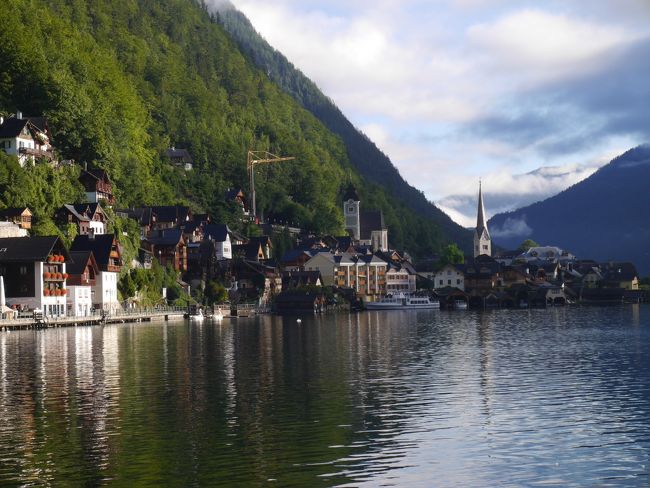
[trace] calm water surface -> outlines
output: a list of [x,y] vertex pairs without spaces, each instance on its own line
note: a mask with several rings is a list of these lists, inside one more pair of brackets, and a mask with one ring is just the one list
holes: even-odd
[[650,305],[605,308],[563,308],[531,311],[461,312],[383,312],[303,318],[261,317],[217,324],[159,323],[0,333],[0,485],[5,486],[491,486],[650,486]]

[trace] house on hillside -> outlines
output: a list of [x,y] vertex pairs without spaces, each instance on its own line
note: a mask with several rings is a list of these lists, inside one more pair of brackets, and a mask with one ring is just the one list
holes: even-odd
[[138,208],[120,209],[115,211],[116,215],[123,218],[129,218],[136,221],[140,228],[140,239],[143,241],[152,229],[155,222],[155,217],[151,207],[142,207]]
[[98,235],[106,233],[106,228],[107,218],[106,214],[99,203],[90,203],[86,204],[67,204],[62,207],[56,212],[55,217],[58,224],[75,224],[78,230],[78,234],[83,235],[87,235],[91,234]]
[[187,271],[188,262],[187,259],[187,247],[183,235],[182,230],[178,228],[167,228],[153,231],[143,242],[143,247],[152,253],[153,257],[157,259],[160,265],[164,267],[170,265],[174,270],[183,272]]
[[322,279],[319,271],[286,271],[281,274],[282,280],[282,290],[286,290],[310,286],[314,286],[318,287],[322,286]]
[[82,170],[79,180],[84,187],[87,201],[91,203],[96,203],[103,201],[109,206],[113,205],[115,201],[112,182],[109,177],[108,173],[102,169],[92,169],[90,170]]
[[38,160],[44,160],[50,163],[56,163],[56,159],[51,144],[51,136],[46,118],[42,117],[23,117],[22,113],[18,112],[15,117],[6,118],[0,117],[0,147],[6,154],[18,157],[19,162],[22,168],[27,164],[33,164]]
[[156,206],[150,207],[153,215],[152,230],[158,230],[178,228],[183,230],[187,224],[193,221],[193,216],[191,210],[186,206],[174,205],[172,206]]
[[244,216],[248,216],[249,212],[248,203],[245,194],[241,188],[230,188],[224,193],[224,198],[227,203],[233,203],[241,207]]
[[27,230],[31,230],[33,214],[28,207],[11,207],[0,210],[0,220],[5,221],[12,222],[18,225],[23,229]]
[[233,259],[232,251],[233,247],[230,235],[231,235],[230,230],[226,224],[209,224],[204,226],[204,238],[215,243],[215,247],[216,259],[218,260]]
[[112,234],[104,234],[102,235],[80,235],[75,238],[71,247],[71,252],[92,251],[96,263],[99,269],[95,284],[92,288],[93,292],[93,308],[100,309],[108,311],[114,311],[121,308],[118,298],[117,289],[117,285],[118,277],[123,265],[121,253],[117,239]]
[[186,171],[191,171],[193,168],[193,160],[189,152],[185,149],[179,149],[172,147],[166,150],[166,154],[170,161],[173,165]]
[[5,288],[5,293],[7,305],[26,310],[41,310],[45,316],[50,317],[66,315],[67,274],[65,265],[70,262],[70,257],[61,240],[55,236],[37,236],[32,237],[4,238],[0,240],[0,275],[4,276]]

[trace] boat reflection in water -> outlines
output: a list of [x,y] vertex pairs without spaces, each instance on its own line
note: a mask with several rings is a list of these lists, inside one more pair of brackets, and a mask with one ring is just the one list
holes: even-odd
[[413,296],[400,294],[398,295],[389,295],[376,302],[370,302],[365,304],[366,309],[371,310],[392,310],[415,309],[440,309],[440,301],[424,296]]

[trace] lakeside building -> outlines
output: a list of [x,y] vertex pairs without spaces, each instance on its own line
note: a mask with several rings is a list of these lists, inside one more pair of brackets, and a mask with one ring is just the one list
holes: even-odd
[[66,265],[70,260],[69,253],[59,238],[55,236],[39,236],[35,237],[16,237],[0,239],[0,275],[4,276],[5,286],[5,293],[7,305],[24,310],[41,310],[46,317],[56,317],[65,315],[66,309],[67,278]]
[[362,211],[360,198],[354,186],[350,184],[345,192],[343,206],[346,230],[359,245],[368,246],[374,251],[381,251],[386,252],[389,250],[388,243],[388,231],[384,222],[383,213],[377,210],[369,211]]

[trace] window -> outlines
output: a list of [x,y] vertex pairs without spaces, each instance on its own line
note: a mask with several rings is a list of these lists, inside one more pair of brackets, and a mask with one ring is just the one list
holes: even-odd
[[488,246],[484,244],[483,247],[484,250],[487,250],[488,248]]
[[449,285],[451,285],[451,279],[449,279],[447,283]]
[[27,266],[23,266],[25,265],[21,266],[20,267],[20,274],[22,275],[26,275],[27,273]]
[[457,284],[460,285],[461,284],[461,280],[459,279],[457,279]]
[[440,285],[444,285],[442,284],[444,283],[442,279],[440,279],[439,282]]
[[355,211],[354,206],[348,206],[348,211],[349,213],[353,213]]

